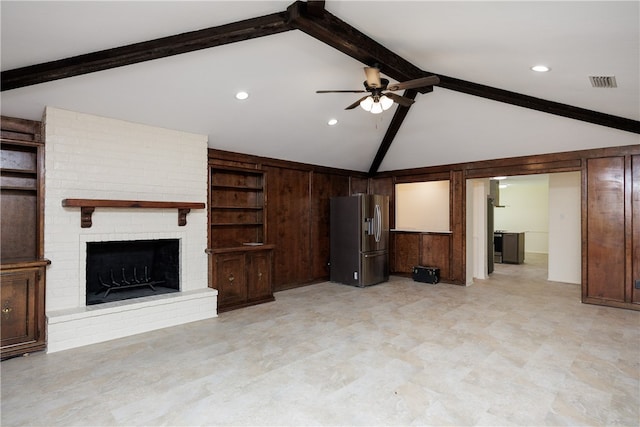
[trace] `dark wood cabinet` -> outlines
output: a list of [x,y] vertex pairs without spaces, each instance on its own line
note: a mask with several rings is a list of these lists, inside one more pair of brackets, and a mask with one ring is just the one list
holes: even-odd
[[45,267],[49,261],[35,261],[10,264],[1,264],[0,269],[0,315],[2,359],[30,352],[44,349],[46,345],[46,325],[44,312],[45,296]]
[[225,307],[243,304],[247,299],[246,272],[245,253],[231,252],[233,253],[220,253],[214,255],[214,261],[215,267],[213,273],[215,279],[212,287],[218,289],[218,311]]
[[0,229],[0,313],[1,335],[0,354],[3,359],[46,348],[45,293],[45,269],[50,261],[43,259],[43,195],[42,186],[44,147],[41,136],[41,122],[13,118],[2,116],[0,146],[0,215],[2,219]]
[[271,301],[274,301],[272,279],[272,259],[273,245],[262,245],[260,246],[213,249],[209,250],[212,259],[210,275],[211,279],[210,287],[218,290],[218,313],[234,309]]
[[246,278],[247,282],[247,301],[269,301],[273,300],[273,288],[271,275],[272,265],[272,260],[271,249],[267,250],[259,250],[245,253],[247,264],[246,270],[247,274]]
[[273,261],[272,253],[275,246],[266,244],[266,174],[264,170],[222,165],[210,164],[209,191],[209,248],[206,253],[210,254],[209,268],[209,286],[218,290],[218,312],[221,312],[274,300],[272,279]]

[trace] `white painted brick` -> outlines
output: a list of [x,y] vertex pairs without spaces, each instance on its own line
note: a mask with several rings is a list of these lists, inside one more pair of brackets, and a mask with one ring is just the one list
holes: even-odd
[[[46,152],[45,161],[45,256],[53,261],[47,273],[47,311],[51,314],[49,326],[49,351],[55,351],[188,321],[215,316],[216,294],[200,294],[196,300],[187,302],[180,299],[166,307],[142,305],[140,309],[105,313],[100,309],[84,311],[85,250],[87,241],[167,238],[167,234],[181,241],[181,292],[176,295],[207,289],[207,257],[204,252],[207,242],[207,210],[193,211],[187,216],[187,227],[177,227],[177,210],[135,209],[111,209],[97,208],[93,215],[93,226],[89,229],[80,228],[80,208],[62,208],[61,199],[70,198],[207,202],[207,151],[206,136],[191,134],[47,107],[45,117]],[[66,322],[57,321],[65,310],[79,310],[78,319]]]

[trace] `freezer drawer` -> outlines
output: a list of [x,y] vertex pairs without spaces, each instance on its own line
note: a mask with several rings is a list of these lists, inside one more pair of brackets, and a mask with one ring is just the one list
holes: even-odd
[[376,284],[387,281],[389,276],[388,267],[388,251],[379,251],[381,252],[362,253],[360,261],[361,265],[361,275],[358,280],[357,285],[362,287]]

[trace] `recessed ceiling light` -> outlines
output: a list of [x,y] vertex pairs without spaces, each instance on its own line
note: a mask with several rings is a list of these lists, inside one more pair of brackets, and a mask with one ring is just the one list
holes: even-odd
[[329,126],[333,126],[337,124],[338,122],[338,120],[334,118],[330,119],[327,123]]
[[542,65],[536,65],[531,67],[531,70],[538,72],[546,72],[550,71],[550,68],[548,66]]
[[249,96],[249,94],[245,91],[241,91],[237,93],[236,92],[235,98],[239,100],[244,100],[248,98]]

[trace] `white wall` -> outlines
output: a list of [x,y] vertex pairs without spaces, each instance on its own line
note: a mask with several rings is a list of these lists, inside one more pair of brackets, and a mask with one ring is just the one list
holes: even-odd
[[449,215],[449,180],[445,181],[436,181],[396,184],[395,191],[396,216],[395,218],[397,230],[444,232],[450,232]]
[[487,250],[487,197],[489,190],[489,179],[475,179],[468,181],[466,205],[467,207],[467,238],[466,242],[467,252],[466,285],[473,283],[473,278],[482,279],[486,279],[488,275]]
[[[62,208],[61,201],[66,198],[162,201],[207,202],[207,137],[47,107],[45,117],[45,257],[52,261],[47,273],[46,307],[48,322],[48,351],[56,351],[163,327],[216,316],[216,291],[208,288],[207,243],[207,209],[193,210],[187,215],[187,226],[178,226],[177,209],[119,209],[95,208],[92,228],[80,228],[80,208]],[[180,292],[86,307],[86,243],[95,241],[152,239],[177,238],[180,242]]]
[[549,247],[548,280],[579,284],[581,283],[581,174],[576,172],[549,174]]
[[549,197],[548,192],[548,176],[544,175],[534,180],[525,180],[521,182],[516,179],[509,185],[510,179],[505,180],[500,183],[507,183],[509,187],[500,189],[500,204],[506,207],[494,209],[494,224],[496,230],[504,230],[512,232],[525,232],[525,252],[540,253],[548,254],[548,235],[549,231],[548,216]]

